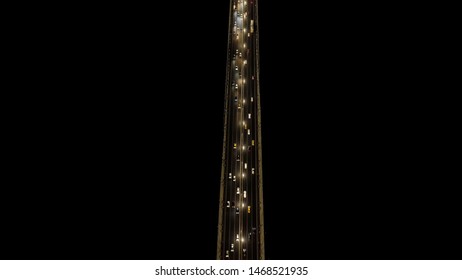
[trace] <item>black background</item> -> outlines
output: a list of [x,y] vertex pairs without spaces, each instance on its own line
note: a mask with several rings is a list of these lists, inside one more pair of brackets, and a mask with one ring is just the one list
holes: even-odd
[[[119,5],[72,7],[50,17],[42,17],[40,26],[29,25],[32,67],[30,71],[37,75],[28,85],[35,94],[22,100],[27,114],[19,115],[16,157],[10,165],[15,174],[10,194],[4,196],[6,247],[2,248],[2,258],[13,259],[215,259],[223,122],[223,107],[228,21],[228,2],[207,1],[162,2],[151,6],[125,6]],[[296,2],[260,1],[260,31],[264,193],[267,259],[423,259],[460,258],[460,240],[457,236],[456,201],[445,173],[453,172],[438,159],[439,150],[432,148],[432,140],[438,133],[429,109],[419,104],[426,99],[415,86],[422,82],[414,73],[416,51],[406,45],[413,32],[393,26],[393,21],[374,6],[365,14],[358,7],[333,5],[319,6],[305,3],[304,9]]]

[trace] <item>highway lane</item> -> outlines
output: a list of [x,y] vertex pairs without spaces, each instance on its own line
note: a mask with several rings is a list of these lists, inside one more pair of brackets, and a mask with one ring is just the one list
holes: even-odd
[[256,0],[232,0],[229,34],[227,81],[227,86],[226,115],[224,162],[222,176],[223,197],[221,197],[222,229],[219,240],[218,259],[263,259],[260,248],[263,244],[260,239],[260,208],[261,199],[260,184],[260,168],[258,140],[259,133],[258,122],[258,84],[257,65],[258,61],[257,52]]

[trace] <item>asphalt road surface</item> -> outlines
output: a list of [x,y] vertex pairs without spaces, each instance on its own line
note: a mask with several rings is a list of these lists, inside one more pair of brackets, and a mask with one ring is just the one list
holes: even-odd
[[217,259],[264,259],[263,212],[261,169],[261,149],[259,101],[257,11],[256,0],[232,0],[231,7],[228,53],[226,101],[225,110],[225,133],[223,157],[219,231]]

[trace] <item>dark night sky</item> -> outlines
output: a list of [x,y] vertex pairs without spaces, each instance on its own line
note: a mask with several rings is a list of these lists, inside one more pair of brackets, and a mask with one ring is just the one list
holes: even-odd
[[[163,3],[154,7],[92,7],[87,16],[60,28],[52,21],[53,30],[40,40],[57,40],[45,51],[54,57],[44,85],[51,94],[36,99],[44,105],[34,118],[27,118],[25,132],[23,150],[25,161],[19,162],[29,176],[19,176],[21,186],[37,186],[26,192],[18,191],[11,201],[15,214],[7,222],[12,250],[2,250],[6,258],[51,259],[215,259],[223,119],[223,107],[228,15],[228,2],[206,0]],[[445,258],[442,252],[448,248],[457,248],[455,224],[449,214],[456,210],[451,203],[436,207],[432,203],[449,199],[449,191],[423,192],[423,185],[444,186],[432,160],[432,151],[424,152],[428,120],[419,114],[418,99],[411,95],[407,62],[400,60],[399,44],[387,37],[385,27],[368,16],[345,12],[345,7],[325,7],[310,5],[302,10],[295,1],[283,2],[261,0],[260,7],[261,86],[263,133],[263,165],[267,259],[423,259]]]

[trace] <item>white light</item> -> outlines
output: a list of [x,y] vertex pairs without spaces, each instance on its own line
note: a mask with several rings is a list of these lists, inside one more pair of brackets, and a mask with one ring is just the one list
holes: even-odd
[[245,173],[242,173],[242,177],[245,177]]
[[247,163],[245,163],[244,166],[245,169],[247,169]]
[[243,202],[242,205],[243,209],[245,206]]
[[251,119],[251,113],[248,114],[248,119]]
[[244,99],[243,99],[243,100],[244,105],[246,100]]
[[246,32],[246,28],[244,28],[243,30],[244,34]]
[[248,135],[250,135],[250,129],[248,129]]
[[244,48],[246,48],[246,44],[244,42],[243,47]]
[[245,150],[245,145],[243,145],[242,150]]
[[245,126],[245,121],[243,121],[243,125]]
[[246,82],[246,80],[244,78],[243,81],[244,85]]
[[244,60],[244,64],[247,64],[247,60]]
[[251,97],[251,102],[253,102],[253,97]]

